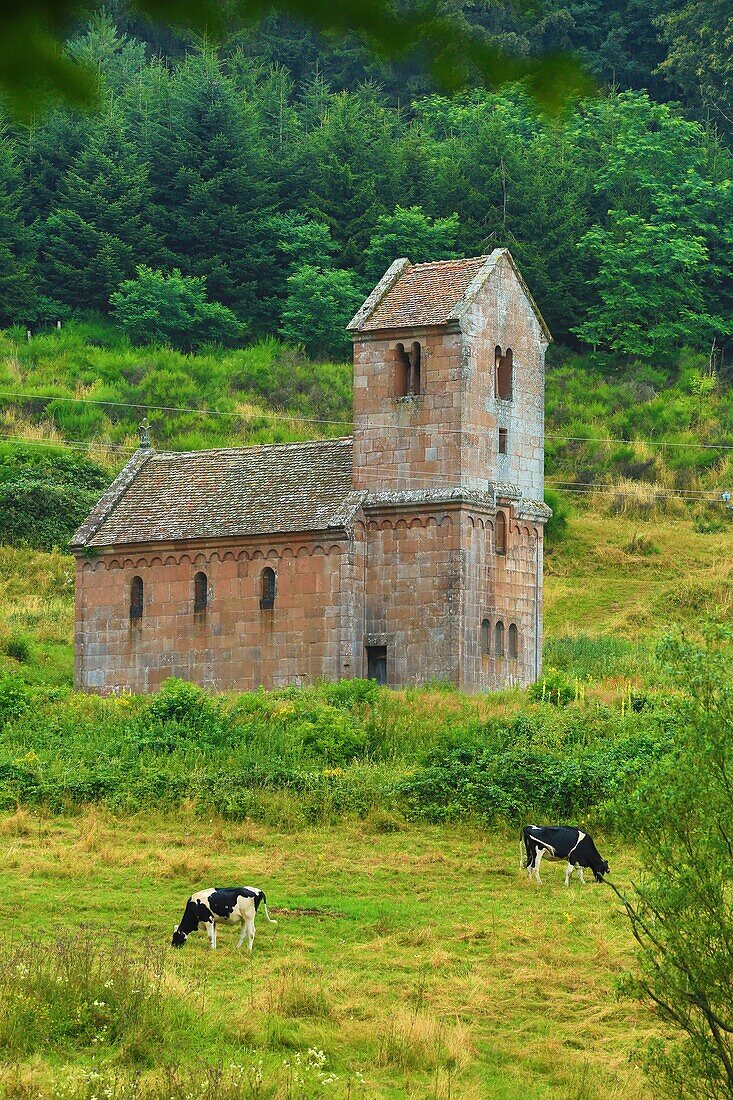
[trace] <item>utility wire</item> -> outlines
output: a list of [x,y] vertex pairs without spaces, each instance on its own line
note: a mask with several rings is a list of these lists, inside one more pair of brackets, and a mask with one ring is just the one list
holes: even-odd
[[[579,495],[591,495],[604,492],[612,493],[616,496],[632,497],[635,493],[619,489],[612,483],[589,483],[583,486],[579,486],[572,483],[547,481],[546,487],[565,493],[573,493]],[[31,447],[64,448],[75,450],[86,450],[93,445],[95,441],[67,440],[57,442],[30,440],[7,436],[0,436],[0,443],[13,443],[18,445]],[[660,495],[676,497],[689,502],[704,501],[712,503],[721,503],[720,496],[713,491],[680,490],[654,486],[650,483],[638,482],[640,487],[656,488]],[[435,479],[427,475],[416,475],[410,475],[410,480],[413,484],[417,482],[421,484],[427,489],[452,491],[463,487],[452,482],[443,484],[436,483]],[[100,449],[131,455],[137,449],[118,444],[98,443]],[[382,470],[376,469],[372,471],[362,469],[361,478],[368,481],[370,476],[384,487],[385,474]]]
[[[162,412],[190,414],[248,421],[260,418],[291,423],[334,425],[354,427],[353,420],[311,418],[265,410],[259,410],[248,413],[218,410],[194,406],[182,407],[157,405],[69,396],[40,395],[13,391],[0,391],[0,397],[49,402],[60,401],[133,409],[142,412]],[[721,450],[733,450],[733,444],[715,443],[692,443],[638,438],[630,439],[590,436],[566,436],[556,433],[546,433],[545,438],[568,442],[584,442],[602,444],[646,445],[660,447]],[[443,434],[466,435],[465,429],[436,427],[430,430]],[[398,431],[424,431],[421,426],[401,425]],[[380,428],[371,428],[376,432]]]

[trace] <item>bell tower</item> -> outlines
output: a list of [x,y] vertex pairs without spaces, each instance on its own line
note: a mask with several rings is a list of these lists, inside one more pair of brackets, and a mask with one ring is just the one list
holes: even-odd
[[354,340],[354,488],[370,491],[403,492],[453,488],[491,493],[498,486],[512,486],[519,496],[542,501],[544,432],[544,355],[551,336],[508,250],[496,249],[490,256],[412,265],[406,258],[395,261],[348,326]]
[[541,670],[542,572],[542,533],[549,511],[544,504],[544,356],[551,335],[508,250],[499,248],[487,256],[413,265],[406,259],[395,260],[348,326],[354,340],[354,398],[353,489],[363,492],[364,642],[367,655],[363,676],[378,658],[387,683],[402,684],[442,678],[469,692],[535,681]]

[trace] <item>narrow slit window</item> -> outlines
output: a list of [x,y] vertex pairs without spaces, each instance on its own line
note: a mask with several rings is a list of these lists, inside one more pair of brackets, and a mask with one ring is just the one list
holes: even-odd
[[516,624],[512,623],[509,627],[508,632],[508,657],[511,659],[517,659],[519,654],[518,651],[518,633]]
[[415,396],[419,395],[422,392],[421,387],[421,345],[417,342],[413,342],[410,357],[411,374],[410,381],[410,393]]
[[494,651],[496,657],[504,657],[504,628],[503,623],[500,621],[496,623],[494,634]]
[[502,555],[506,555],[507,539],[507,530],[506,517],[504,513],[500,511],[496,516],[496,553]]
[[395,349],[395,397],[404,397],[409,395],[410,377],[411,369],[409,356],[405,349],[404,344],[398,343]]
[[[499,354],[496,359],[496,392],[498,400],[511,401],[513,396],[513,353],[511,348],[507,348],[504,354]],[[501,352],[501,349],[497,347],[497,352]]]
[[498,449],[498,453],[504,455],[508,453],[507,443],[508,437],[508,429],[504,428],[499,428],[498,434],[499,438],[498,441],[499,444]]
[[273,568],[267,567],[262,571],[261,578],[261,588],[260,605],[261,609],[272,609],[274,606],[276,590],[276,576]]
[[208,603],[208,578],[204,572],[199,572],[195,574],[194,585],[194,612],[198,614],[202,614],[206,612]]
[[481,639],[481,651],[482,655],[488,655],[490,651],[490,635],[491,627],[489,619],[484,619],[481,624],[480,641]]
[[130,604],[129,615],[131,621],[137,621],[142,619],[143,615],[143,601],[144,593],[142,577],[136,576],[132,578],[130,589]]

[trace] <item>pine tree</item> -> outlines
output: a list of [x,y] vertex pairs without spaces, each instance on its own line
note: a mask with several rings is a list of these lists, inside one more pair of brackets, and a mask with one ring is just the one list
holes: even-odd
[[123,280],[132,276],[138,263],[160,262],[163,252],[150,223],[151,190],[146,167],[126,131],[125,120],[119,110],[111,110],[92,134],[89,145],[81,152],[65,175],[58,204],[47,220],[41,244],[41,263],[49,293],[73,307],[107,310],[110,296]]
[[22,220],[20,195],[21,185],[21,176],[6,135],[0,131],[0,325],[28,322],[33,309],[35,294],[31,235]]
[[260,331],[272,325],[274,308],[271,281],[274,258],[274,238],[271,222],[277,192],[268,175],[266,152],[255,110],[239,95],[233,82],[225,76],[218,60],[209,50],[188,59],[172,81],[169,127],[154,167],[157,179],[165,180],[165,190],[157,197],[165,212],[166,242],[185,275],[205,276],[210,296],[233,309],[238,317]]

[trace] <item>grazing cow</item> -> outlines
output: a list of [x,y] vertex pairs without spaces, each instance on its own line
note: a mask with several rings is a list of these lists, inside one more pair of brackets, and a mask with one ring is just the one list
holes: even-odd
[[562,826],[545,826],[529,825],[524,828],[520,846],[520,869],[527,868],[529,879],[534,875],[538,883],[542,881],[540,877],[540,865],[543,857],[552,860],[567,860],[564,886],[568,885],[573,870],[577,870],[582,883],[586,882],[582,870],[589,867],[593,872],[597,883],[603,881],[603,876],[609,873],[609,864],[600,855],[591,837],[577,828]]
[[255,934],[255,915],[261,902],[268,923],[278,925],[269,916],[264,892],[259,888],[238,887],[234,888],[215,888],[199,891],[188,898],[181,922],[174,928],[172,947],[183,947],[191,932],[206,929],[211,949],[216,949],[216,924],[240,924],[241,930],[236,947],[241,947],[246,935],[251,953]]

